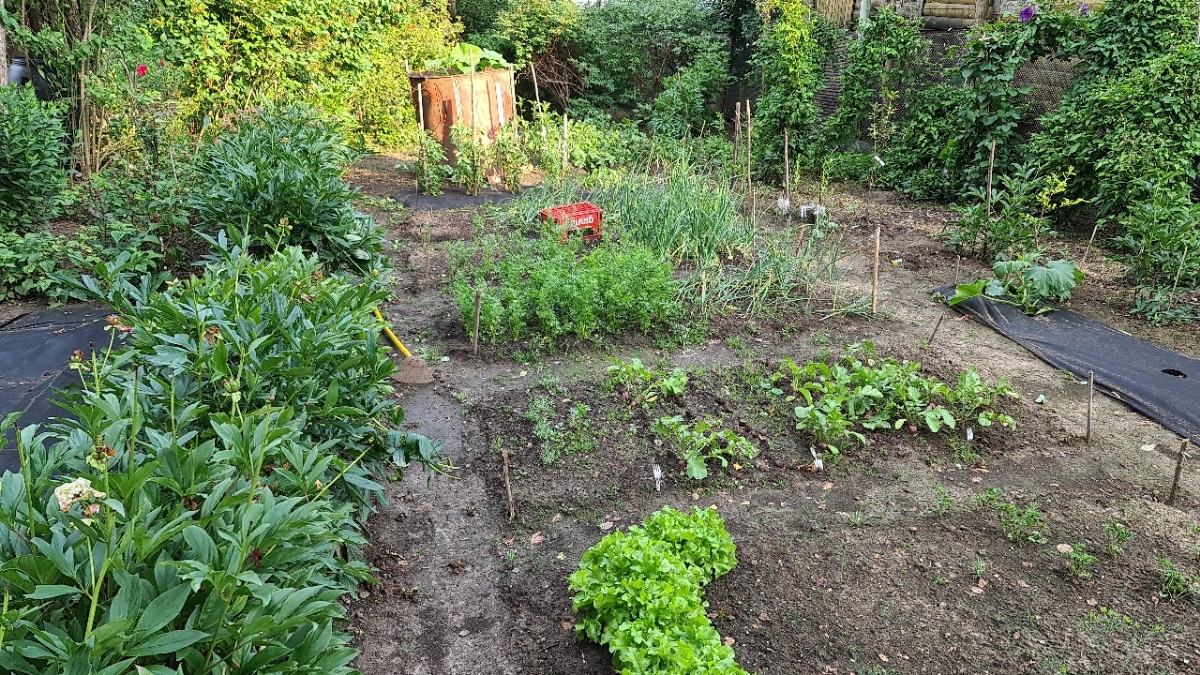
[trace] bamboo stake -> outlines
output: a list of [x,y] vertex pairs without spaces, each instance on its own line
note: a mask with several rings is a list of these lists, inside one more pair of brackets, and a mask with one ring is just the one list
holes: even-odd
[[990,148],[990,154],[988,170],[986,203],[987,205],[987,215],[991,217],[992,199],[993,173],[996,144],[995,140],[992,140]]
[[954,283],[956,287],[958,285],[961,260],[961,254],[956,257],[956,265],[954,279]]
[[927,342],[927,346],[931,346],[943,320],[945,319],[945,313],[943,312],[939,317],[938,321],[935,324],[932,334]]
[[[478,170],[477,128],[477,107],[475,81],[475,62],[471,59],[470,66],[470,104],[471,120],[470,120],[472,163],[472,177]],[[468,192],[472,194],[478,194],[474,187],[474,178],[471,179],[471,188]]]
[[872,314],[875,314],[877,310],[877,295],[878,283],[879,261],[881,232],[881,228],[878,226],[875,234],[874,251],[873,280],[872,281]]
[[422,83],[417,83],[419,128],[421,136],[419,150],[423,176],[428,176],[428,169],[426,147],[425,148],[426,138],[424,120],[423,95]]
[[476,289],[475,299],[474,327],[472,341],[472,347],[473,355],[478,355],[478,345],[480,318],[481,303],[482,293],[481,289]]
[[785,196],[788,206],[788,214],[790,219],[791,207],[791,194],[790,171],[790,161],[789,138],[788,128],[784,127],[784,147],[785,169]]
[[1189,443],[1189,439],[1184,439],[1182,442],[1178,452],[1178,456],[1172,486],[1166,503],[1173,506],[1177,495],[1178,486],[1181,475],[1183,463]]
[[1079,266],[1080,271],[1085,271],[1084,267],[1087,261],[1088,256],[1090,253],[1090,249],[1094,242],[1100,223],[1097,221],[1090,236],[1089,241],[1085,249],[1083,257]]
[[751,207],[752,215],[755,211],[756,201],[754,198],[752,183],[752,137],[753,130],[752,117],[749,98],[746,101],[746,112],[747,130],[746,134],[747,148],[746,165],[747,163],[747,174],[746,178],[747,184],[747,190],[751,198]]
[[503,468],[503,477],[506,490],[509,513],[510,521],[515,518],[515,504],[511,488],[510,477],[510,471],[509,456],[506,448],[502,448]]
[[741,138],[741,101],[735,103],[735,134],[733,146],[733,162],[735,166],[734,174],[735,185],[737,171],[736,167],[740,167],[739,154]]
[[1094,393],[1094,372],[1089,370],[1088,383],[1087,416],[1086,421],[1085,442],[1090,444],[1091,440],[1092,430],[1093,405]]
[[569,132],[568,119],[568,114],[564,111],[563,120],[562,149],[562,171],[566,172],[568,165],[568,136]]
[[529,67],[532,78],[535,91],[535,101],[537,106],[539,121],[540,119],[541,133],[544,144],[547,137],[547,132],[541,103],[536,70],[531,59]]
[[1175,295],[1181,274],[1185,265],[1188,252],[1188,244],[1185,244],[1180,265],[1177,272],[1171,292],[1169,296],[1169,307],[1173,309]]
[[514,108],[514,125],[513,131],[514,135],[514,140],[519,141],[519,125],[515,124],[517,116],[519,117],[518,101],[515,89],[515,73],[514,69],[511,65],[509,69],[510,82],[509,80],[511,100]]

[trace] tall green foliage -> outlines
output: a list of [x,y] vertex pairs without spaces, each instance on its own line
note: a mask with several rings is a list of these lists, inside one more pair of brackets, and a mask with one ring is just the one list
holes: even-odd
[[383,143],[411,140],[415,135],[404,63],[417,64],[442,54],[456,30],[447,13],[445,0],[300,0],[284,3],[273,0],[164,0],[161,14],[144,28],[157,39],[167,61],[185,71],[181,89],[185,112],[196,126],[216,121],[245,108],[275,101],[305,102],[349,122]]
[[763,89],[753,113],[754,127],[754,147],[759,166],[772,173],[780,173],[783,166],[783,130],[788,129],[792,146],[792,160],[800,166],[815,166],[821,152],[819,140],[820,117],[815,102],[815,94],[824,82],[822,63],[828,56],[818,39],[817,18],[802,0],[764,0],[758,6],[764,20],[756,62],[761,71]]
[[56,198],[65,187],[63,106],[37,101],[32,87],[2,87],[0,91],[0,232],[27,231],[47,221],[57,208]]

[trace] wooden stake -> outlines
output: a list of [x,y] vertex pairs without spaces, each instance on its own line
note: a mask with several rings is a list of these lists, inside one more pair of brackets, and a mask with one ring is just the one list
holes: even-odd
[[1094,392],[1094,372],[1089,370],[1088,381],[1088,388],[1087,411],[1085,437],[1085,442],[1090,444],[1091,440]]
[[958,284],[961,261],[961,255],[956,256],[956,265],[954,279],[954,283],[956,287]]
[[1178,486],[1182,470],[1182,466],[1189,443],[1189,439],[1184,439],[1182,442],[1178,452],[1177,464],[1175,470],[1172,486],[1166,503],[1169,505],[1174,505],[1177,493]]
[[510,79],[509,83],[510,87],[510,95],[514,110],[514,126],[513,130],[514,136],[514,140],[519,141],[519,125],[515,124],[520,113],[519,113],[517,97],[515,90],[515,73],[514,68],[510,66],[509,71]]
[[990,148],[990,154],[988,170],[986,203],[987,205],[987,215],[991,217],[992,196],[993,174],[995,154],[996,145],[996,141],[992,140]]
[[875,314],[877,310],[877,299],[878,279],[881,232],[881,228],[878,226],[875,234],[874,251],[873,280],[872,283],[872,314]]
[[566,172],[568,165],[568,136],[569,132],[568,121],[568,114],[564,111],[563,120],[562,149],[562,170]]
[[932,334],[927,342],[927,346],[932,345],[934,339],[939,329],[942,322],[946,316],[944,312],[939,316],[938,320],[935,324]]
[[1086,248],[1085,249],[1083,257],[1079,266],[1080,271],[1085,271],[1084,267],[1097,233],[1099,225],[1099,221],[1098,220],[1093,229]]
[[784,131],[784,147],[785,169],[785,198],[788,204],[788,213],[790,218],[791,206],[790,162],[789,145],[789,135],[788,130],[785,126]]
[[481,289],[476,289],[475,300],[474,326],[473,335],[473,355],[478,355],[478,343],[480,319],[481,302],[482,294]]
[[515,504],[511,488],[510,477],[510,471],[509,456],[506,448],[502,448],[503,468],[503,477],[506,490],[509,513],[510,521],[515,518]]
[[747,169],[747,190],[751,198],[752,215],[755,211],[755,202],[752,185],[752,132],[753,134],[752,117],[749,98],[746,101],[746,114],[747,130],[746,134],[747,146],[747,153],[746,157]]
[[427,177],[428,173],[427,155],[425,145],[426,139],[424,121],[423,96],[422,83],[418,82],[417,87],[419,128],[421,137],[420,140],[419,152],[423,175]]
[[1188,244],[1185,244],[1180,265],[1177,272],[1171,292],[1169,296],[1169,307],[1173,309],[1174,298],[1182,271],[1185,265],[1188,252]]
[[741,136],[741,101],[735,103],[735,134],[733,146],[733,161],[735,168],[733,172],[734,176],[734,184],[736,188],[738,168],[736,167],[740,167],[739,156]]

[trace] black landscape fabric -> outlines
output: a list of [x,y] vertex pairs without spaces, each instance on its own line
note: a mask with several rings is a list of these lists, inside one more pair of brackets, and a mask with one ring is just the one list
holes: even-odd
[[[1071,311],[1061,309],[1035,317],[1026,316],[1019,308],[977,297],[954,306],[959,311],[1005,335],[1048,363],[1083,379],[1093,371],[1096,389],[1123,402],[1181,436],[1200,442],[1200,362],[1154,344],[1123,333]],[[934,291],[946,297],[954,296],[954,287],[945,287]]]
[[[100,352],[110,345],[110,334],[104,330],[109,312],[99,308],[83,305],[24,314],[0,324],[0,419],[13,412],[24,411],[18,421],[18,426],[27,426],[67,414],[53,402],[56,398],[55,390],[79,384],[79,375],[68,367],[71,355],[77,349],[89,355],[93,345]],[[7,443],[0,455],[0,472],[20,470],[14,435],[10,430]]]

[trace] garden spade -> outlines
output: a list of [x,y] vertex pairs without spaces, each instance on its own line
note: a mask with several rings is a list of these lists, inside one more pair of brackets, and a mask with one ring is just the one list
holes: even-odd
[[373,310],[375,316],[383,325],[383,331],[392,345],[404,356],[404,360],[399,364],[397,372],[392,374],[392,379],[403,384],[428,384],[435,381],[431,370],[421,358],[413,355],[401,342],[384,319],[379,310]]

